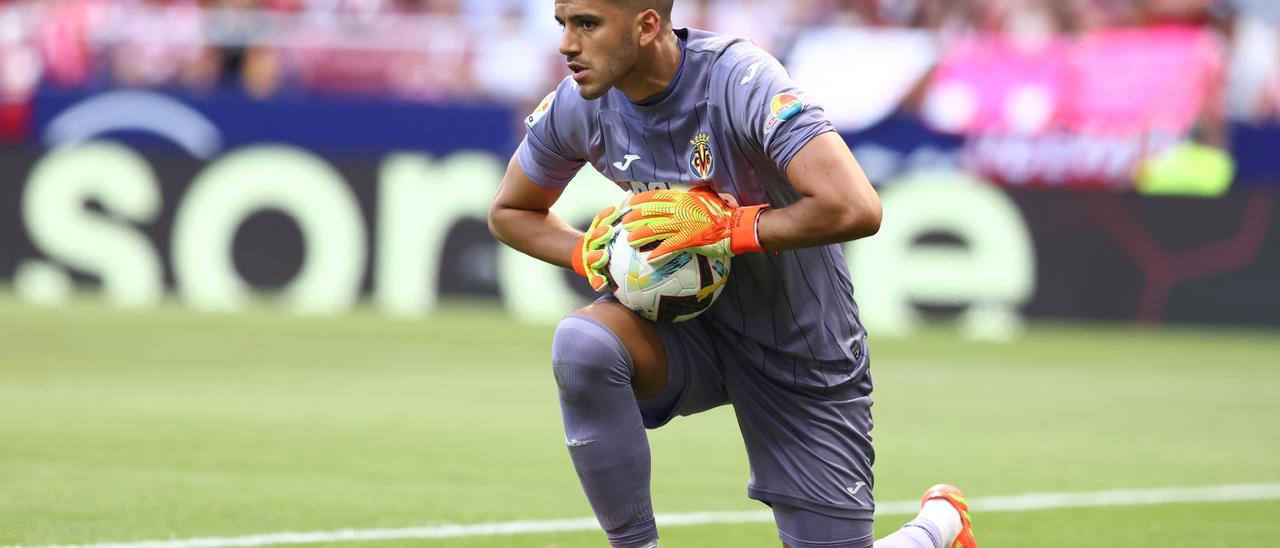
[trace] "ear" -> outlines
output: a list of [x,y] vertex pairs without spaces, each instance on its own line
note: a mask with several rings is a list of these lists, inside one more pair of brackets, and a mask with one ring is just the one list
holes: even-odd
[[638,15],[637,23],[639,34],[639,45],[642,47],[647,47],[657,41],[661,35],[665,23],[655,9],[646,9]]

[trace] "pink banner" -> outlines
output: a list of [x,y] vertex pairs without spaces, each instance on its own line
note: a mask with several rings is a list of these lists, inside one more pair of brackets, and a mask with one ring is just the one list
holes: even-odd
[[1223,57],[1218,41],[1201,29],[1186,27],[1119,29],[1098,32],[1074,40],[1056,39],[1026,45],[1006,36],[979,36],[950,49],[936,72],[925,101],[924,118],[937,129],[953,133],[1034,135],[1063,131],[1115,136],[1155,131],[1168,134],[1184,134],[1192,128],[1212,90],[1221,85]]
[[1165,133],[1185,134],[1194,125],[1211,91],[1221,85],[1223,57],[1217,41],[1207,33],[1193,28],[1172,27],[1163,29],[1115,30],[1093,34],[1082,39],[1073,48],[1071,61],[1073,78],[1072,100],[1064,104],[1065,118],[1075,130],[1109,133],[1136,133],[1153,130]]
[[1069,43],[1064,39],[1053,39],[1030,45],[1020,44],[1002,35],[976,37],[956,44],[947,50],[925,98],[923,114],[925,121],[938,130],[954,133],[1035,133],[1047,130],[1054,125],[1062,104],[1069,100]]

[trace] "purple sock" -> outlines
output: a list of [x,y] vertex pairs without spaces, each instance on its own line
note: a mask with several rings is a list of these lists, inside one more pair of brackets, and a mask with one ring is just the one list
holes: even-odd
[[566,440],[570,455],[584,491],[612,546],[627,548],[644,546],[658,537],[650,495],[650,454],[645,431],[631,386],[634,366],[628,353],[618,338],[602,324],[586,318],[570,316],[562,320],[556,330],[552,345],[552,363],[559,390]]

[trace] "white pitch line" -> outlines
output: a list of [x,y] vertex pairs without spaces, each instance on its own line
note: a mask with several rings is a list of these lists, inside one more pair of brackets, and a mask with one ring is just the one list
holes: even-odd
[[[55,546],[50,548],[191,548],[240,547],[390,540],[449,538],[591,531],[599,530],[595,517],[557,520],[534,520],[469,524],[448,524],[396,529],[351,529],[316,532],[284,532],[249,536],[159,540]],[[1069,493],[1036,493],[1019,495],[970,498],[971,509],[976,512],[1016,512],[1068,508],[1153,505],[1179,503],[1229,502],[1280,499],[1280,483],[1251,484],[1116,490]],[[754,511],[660,514],[656,516],[659,525],[665,527],[694,525],[772,522],[772,513],[767,510]],[[913,515],[920,508],[917,500],[883,502],[877,505],[876,515]]]

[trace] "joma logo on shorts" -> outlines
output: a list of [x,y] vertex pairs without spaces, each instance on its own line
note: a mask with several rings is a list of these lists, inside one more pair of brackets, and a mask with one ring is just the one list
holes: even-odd
[[854,486],[850,487],[846,487],[846,492],[850,495],[856,497],[861,490],[866,486],[866,482],[857,482]]

